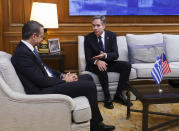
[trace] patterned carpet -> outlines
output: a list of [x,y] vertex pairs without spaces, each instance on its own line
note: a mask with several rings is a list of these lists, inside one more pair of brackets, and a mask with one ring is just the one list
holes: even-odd
[[[142,115],[141,113],[131,112],[131,116],[129,120],[126,120],[126,116],[127,110],[126,106],[121,105],[117,103],[114,103],[114,109],[111,110],[109,109],[104,108],[103,103],[104,102],[99,102],[99,107],[101,112],[104,119],[104,123],[108,124],[115,125],[116,128],[115,131],[141,131],[142,129],[141,123],[142,119]],[[179,114],[179,103],[177,104],[164,104],[150,105],[149,108],[150,111],[161,112],[173,113],[174,114]],[[149,115],[149,127],[150,127],[170,119],[171,119],[175,117],[164,116],[154,115]],[[155,130],[157,131],[179,131],[179,122],[175,122],[174,124]],[[132,101],[133,105],[132,108],[135,109],[142,109],[142,104],[138,101]]]

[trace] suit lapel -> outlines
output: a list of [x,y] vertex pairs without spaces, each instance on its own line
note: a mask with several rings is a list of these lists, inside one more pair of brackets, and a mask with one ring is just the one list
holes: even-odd
[[41,70],[44,70],[42,71],[46,73],[45,69],[44,68],[44,67],[35,55],[25,44],[21,42],[21,46],[27,51],[25,52],[28,52],[32,55],[35,62],[40,66]]
[[100,48],[97,37],[94,33],[93,35],[92,44],[94,44],[98,51]]
[[21,43],[21,44],[26,51],[27,49],[27,53],[28,51],[33,57],[36,62],[40,65],[41,65],[40,61],[38,59],[35,55],[25,44]]

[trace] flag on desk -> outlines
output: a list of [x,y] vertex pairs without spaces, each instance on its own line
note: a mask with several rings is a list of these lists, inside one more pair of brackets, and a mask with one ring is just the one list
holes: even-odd
[[159,83],[161,82],[163,78],[162,67],[162,63],[160,58],[158,56],[157,59],[152,70],[151,74],[153,78],[157,84],[161,84]]
[[160,57],[161,58],[157,57],[157,59],[152,70],[151,74],[153,78],[157,84],[161,84],[160,83],[162,80],[164,75],[166,75],[171,72],[171,70],[165,55],[163,52]]
[[162,63],[162,71],[163,75],[166,75],[171,72],[171,70],[165,55],[163,52],[160,58]]

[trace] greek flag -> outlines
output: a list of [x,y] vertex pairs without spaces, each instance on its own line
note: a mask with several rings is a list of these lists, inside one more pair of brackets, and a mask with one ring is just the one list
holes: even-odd
[[161,60],[158,56],[157,59],[152,70],[151,74],[153,78],[157,84],[161,84],[159,83],[161,82],[163,78],[162,67],[162,65]]

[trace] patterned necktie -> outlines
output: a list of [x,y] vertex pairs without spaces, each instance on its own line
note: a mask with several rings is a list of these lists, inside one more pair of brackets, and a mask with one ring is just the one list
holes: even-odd
[[45,65],[41,59],[36,49],[34,47],[34,51],[32,52],[34,52],[36,57],[45,69],[46,70],[48,75],[49,75],[50,72],[50,77],[55,77],[55,76],[51,70],[52,69],[48,68],[49,67]]
[[100,51],[104,51],[104,48],[103,43],[100,35],[98,38],[99,41],[98,42],[100,47]]

